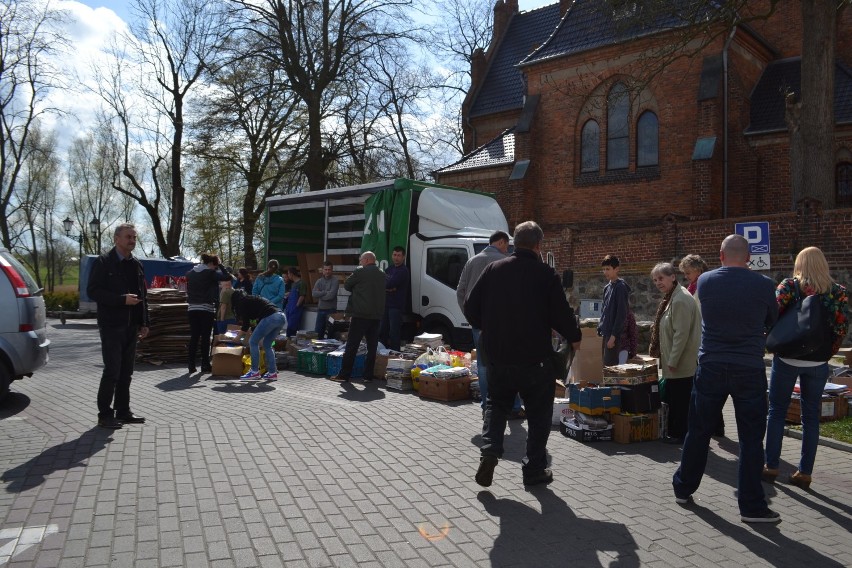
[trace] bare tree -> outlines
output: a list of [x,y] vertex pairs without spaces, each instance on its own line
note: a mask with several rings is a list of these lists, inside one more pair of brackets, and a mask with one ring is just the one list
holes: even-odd
[[[135,0],[132,9],[137,19],[131,24],[132,35],[122,38],[132,52],[132,58],[119,46],[112,49],[117,64],[107,71],[99,71],[98,89],[111,114],[121,141],[122,157],[121,178],[114,181],[113,188],[132,198],[146,211],[152,226],[158,247],[164,256],[179,255],[185,211],[185,193],[182,164],[186,124],[185,109],[188,97],[204,73],[214,71],[220,47],[226,32],[219,4],[214,0]],[[126,77],[124,60],[129,58],[139,64],[140,76]],[[132,166],[139,155],[145,156],[147,175],[141,177]],[[131,98],[134,86],[141,100]]]
[[15,244],[16,236],[10,228],[9,222],[16,206],[14,199],[15,190],[24,162],[29,135],[39,116],[52,110],[42,106],[47,93],[56,85],[58,79],[49,63],[49,55],[64,41],[51,26],[58,18],[50,3],[31,0],[0,0],[0,237],[4,246],[10,248]]
[[[208,163],[201,168],[204,179],[217,184],[220,200],[227,196],[229,202],[241,205],[240,219],[227,219],[229,232],[237,228],[240,233],[238,241],[243,243],[245,264],[253,268],[257,266],[257,256],[254,245],[258,222],[265,206],[266,198],[276,193],[292,191],[300,185],[301,167],[305,158],[305,118],[300,102],[289,87],[288,79],[269,58],[258,56],[257,44],[252,37],[234,34],[229,41],[230,61],[222,67],[203,102],[198,106],[197,139],[193,149],[196,156]],[[230,206],[222,209],[230,215]],[[216,219],[214,225],[224,220]]]
[[336,158],[324,144],[323,126],[332,107],[327,99],[334,94],[335,87],[357,68],[364,53],[380,43],[406,35],[409,18],[404,10],[411,5],[411,0],[352,0],[341,2],[310,0],[231,0],[239,7],[245,28],[258,35],[262,44],[272,47],[264,54],[286,74],[290,88],[305,107],[307,118],[308,151],[302,169],[311,191],[326,188],[330,180],[326,171]]
[[447,89],[463,96],[467,93],[470,85],[471,62],[475,51],[479,49],[486,50],[491,40],[493,25],[493,0],[434,0],[433,15],[437,22],[428,34],[427,47],[441,62],[446,71],[443,84]]

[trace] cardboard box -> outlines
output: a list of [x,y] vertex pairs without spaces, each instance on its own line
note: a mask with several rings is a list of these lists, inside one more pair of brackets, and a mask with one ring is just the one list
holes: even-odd
[[621,388],[611,387],[603,387],[583,386],[572,383],[568,385],[569,387],[570,409],[575,411],[594,416],[610,413],[617,414],[621,411]]
[[841,347],[836,355],[844,358],[843,364],[848,366],[852,366],[852,347]]
[[390,358],[388,356],[379,354],[377,353],[375,358],[374,367],[374,376],[378,378],[384,378],[386,373],[388,362]]
[[561,422],[563,418],[573,418],[573,411],[569,407],[569,400],[566,398],[555,398],[553,406],[552,423],[554,426],[558,426]]
[[580,348],[576,351],[575,356],[569,371],[568,377],[571,382],[583,382],[600,383],[603,376],[602,349],[602,338],[598,336],[595,328],[582,328],[582,339]]
[[243,374],[243,347],[239,346],[232,346],[221,345],[213,347],[212,364],[212,374],[219,376],[234,376],[238,377]]
[[643,363],[628,363],[623,365],[607,366],[603,367],[603,372],[602,383],[606,385],[633,385],[648,382],[658,381],[658,369],[655,364],[651,365]]
[[605,429],[597,430],[591,430],[586,428],[579,424],[573,419],[563,419],[560,424],[560,430],[563,435],[581,442],[612,441],[613,427],[611,423]]
[[470,398],[470,391],[469,386],[472,379],[469,376],[450,379],[438,379],[419,375],[419,394],[423,398],[445,401],[465,400]]
[[569,394],[566,385],[562,382],[556,379],[555,388],[555,392],[554,394],[555,398],[568,398]]
[[[824,395],[821,401],[819,422],[826,422],[844,418],[848,415],[848,400],[843,396],[830,396]],[[796,424],[801,424],[801,400],[798,398],[791,398],[785,421]]]
[[643,414],[617,415],[613,417],[613,440],[617,443],[623,443],[623,444],[655,440],[659,438],[659,416],[655,413],[653,414]]
[[621,392],[621,396],[620,407],[622,412],[627,413],[639,414],[653,412],[657,411],[661,405],[658,381],[644,383],[626,386],[620,386]]

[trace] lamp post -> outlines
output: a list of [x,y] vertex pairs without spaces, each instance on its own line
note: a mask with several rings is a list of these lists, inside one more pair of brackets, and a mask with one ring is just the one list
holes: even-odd
[[[67,237],[78,240],[79,250],[78,256],[79,258],[79,270],[82,271],[82,260],[84,235],[82,230],[76,237],[71,235],[71,231],[74,225],[73,220],[67,217],[62,222]],[[92,238],[97,238],[98,234],[100,221],[96,216],[89,224],[90,231]]]

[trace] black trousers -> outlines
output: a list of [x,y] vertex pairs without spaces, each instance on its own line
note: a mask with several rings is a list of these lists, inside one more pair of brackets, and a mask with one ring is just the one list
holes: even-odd
[[215,321],[215,314],[211,312],[196,310],[188,312],[190,328],[190,338],[188,350],[188,363],[190,367],[194,367],[200,342],[201,356],[201,369],[207,369],[211,366],[210,359],[210,352],[211,336]]
[[104,366],[97,397],[98,413],[99,418],[119,416],[130,414],[130,396],[129,391],[134,365],[138,329],[135,325],[112,327],[99,327],[101,341]]
[[684,438],[688,429],[688,416],[691,394],[693,386],[693,377],[687,377],[683,378],[667,378],[665,382],[665,401],[669,406],[667,427],[669,437],[678,438]]
[[523,466],[525,475],[534,475],[544,470],[547,466],[546,446],[551,430],[556,373],[550,360],[538,364],[528,365],[497,365],[489,364],[487,372],[488,390],[485,412],[482,455],[492,455],[500,458],[503,454],[504,434],[508,418],[513,408],[516,397],[519,393],[525,404],[528,432],[526,447],[527,464]]
[[373,377],[380,325],[380,320],[352,317],[350,325],[339,377],[345,379],[349,379],[353,369],[358,348],[362,339],[366,337],[367,352],[364,377],[369,379]]

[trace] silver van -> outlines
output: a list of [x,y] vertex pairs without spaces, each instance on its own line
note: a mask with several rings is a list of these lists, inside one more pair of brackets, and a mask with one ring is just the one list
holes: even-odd
[[12,381],[28,377],[48,362],[50,341],[47,337],[46,328],[46,309],[42,292],[35,280],[18,260],[6,248],[0,248],[0,401],[7,395]]

